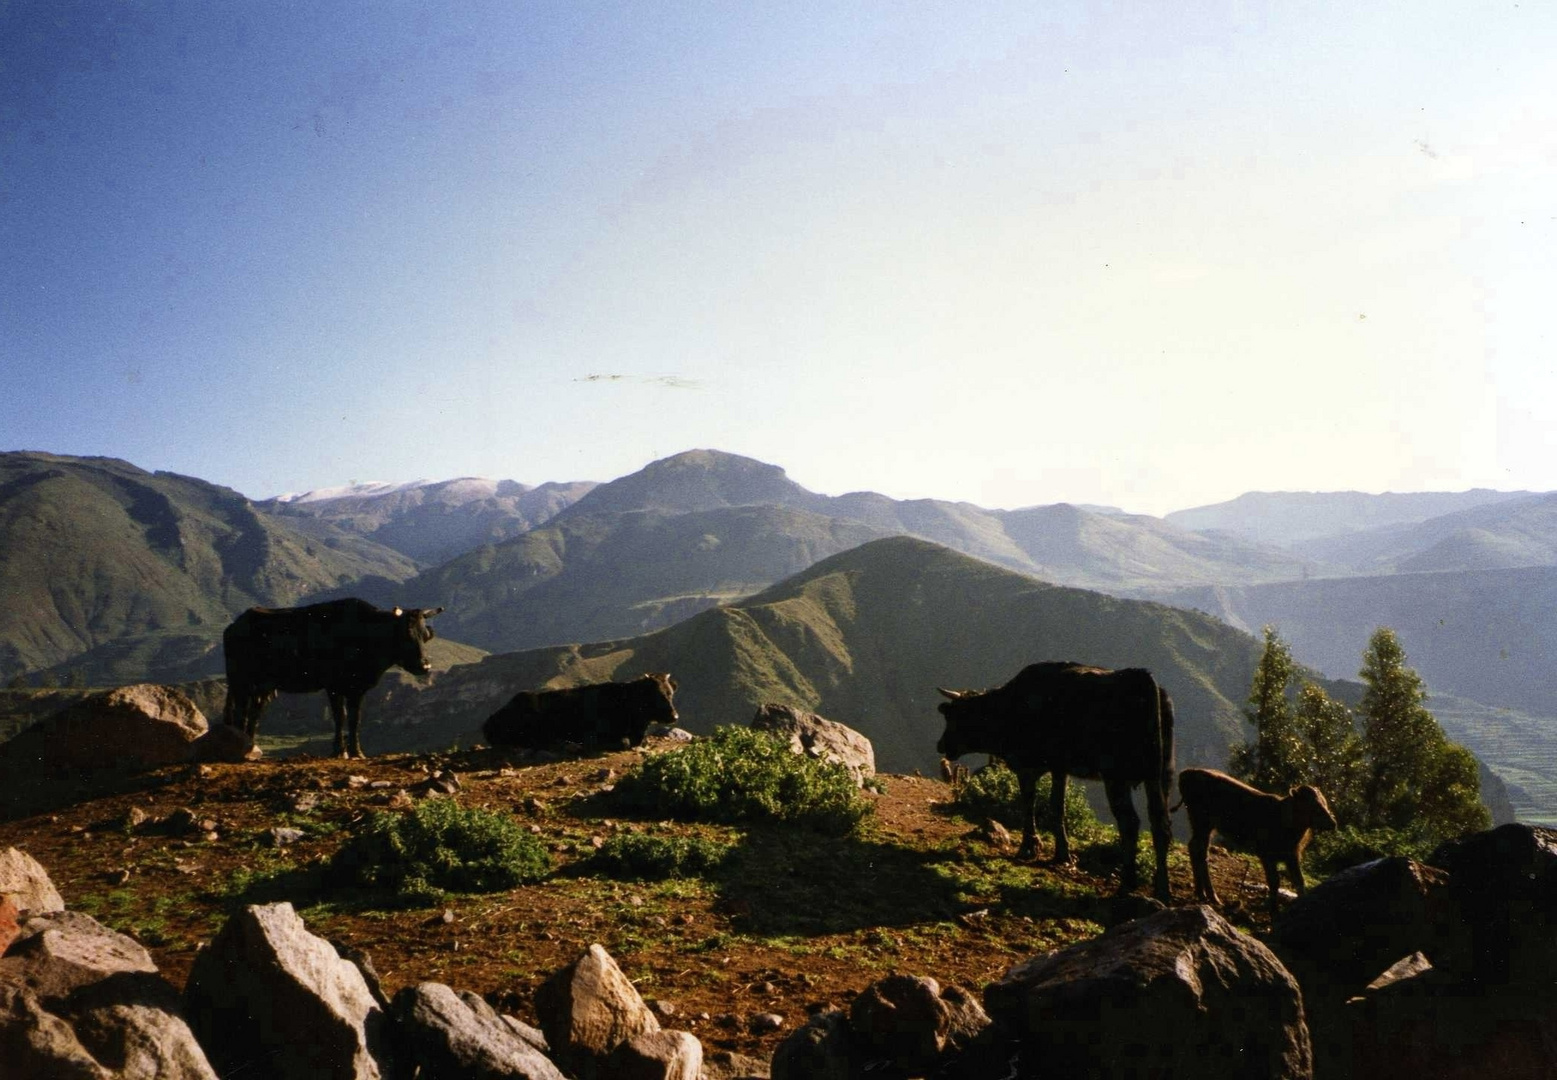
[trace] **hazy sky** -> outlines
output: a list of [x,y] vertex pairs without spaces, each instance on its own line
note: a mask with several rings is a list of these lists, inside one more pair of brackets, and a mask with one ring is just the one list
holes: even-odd
[[0,448],[108,455],[229,485],[254,498],[347,482],[479,475],[525,481],[610,479],[684,448],[715,447],[776,463],[813,490],[965,499],[995,508],[1073,500],[1159,513],[1259,490],[1557,489],[1557,357],[1548,327],[1557,277],[1557,5],[1516,3],[940,4],[208,3],[11,0],[0,13]]

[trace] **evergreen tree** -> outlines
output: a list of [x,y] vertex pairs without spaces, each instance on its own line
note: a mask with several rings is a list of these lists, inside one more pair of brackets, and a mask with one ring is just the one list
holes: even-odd
[[1253,677],[1245,718],[1255,729],[1255,738],[1232,750],[1229,769],[1236,775],[1262,790],[1284,795],[1294,786],[1304,782],[1306,751],[1297,728],[1291,695],[1297,676],[1297,668],[1287,644],[1281,640],[1274,627],[1264,626],[1265,646]]
[[1332,810],[1343,824],[1362,821],[1368,766],[1362,740],[1358,734],[1352,713],[1346,706],[1329,697],[1322,688],[1306,681],[1299,692],[1295,713],[1295,727],[1306,745],[1304,781],[1320,788]]
[[1450,743],[1426,706],[1427,691],[1421,677],[1405,664],[1406,654],[1393,630],[1386,627],[1375,631],[1364,653],[1360,676],[1366,687],[1360,708],[1364,723],[1363,740],[1370,767],[1364,787],[1365,809],[1369,825],[1422,832],[1444,840],[1469,830],[1490,827],[1490,816],[1479,801],[1479,778],[1474,759],[1464,748]]

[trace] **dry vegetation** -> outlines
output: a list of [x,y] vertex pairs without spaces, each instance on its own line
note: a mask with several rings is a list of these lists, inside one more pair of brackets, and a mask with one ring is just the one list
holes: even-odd
[[[1094,935],[1118,912],[1111,901],[1112,833],[1080,850],[1078,867],[1019,865],[975,826],[946,812],[948,787],[919,776],[885,776],[866,825],[850,837],[829,837],[789,828],[741,828],[623,818],[603,788],[641,759],[638,751],[524,767],[491,750],[432,756],[393,755],[352,762],[308,758],[166,770],[141,778],[133,789],[0,824],[0,846],[20,846],[46,866],[69,905],[140,939],[175,985],[182,985],[195,953],[235,904],[290,899],[314,932],[368,951],[388,992],[427,979],[470,990],[531,1021],[530,996],[541,980],[592,942],[604,944],[646,997],[676,1006],[670,1025],[694,1031],[707,1046],[763,1055],[818,1005],[844,1006],[871,981],[893,972],[924,974],[978,990],[1020,959]],[[488,895],[449,895],[431,906],[401,907],[392,897],[326,888],[322,867],[358,822],[445,767],[460,777],[459,803],[512,813],[549,847],[556,870],[540,884]],[[736,845],[734,856],[705,877],[651,882],[619,881],[597,874],[589,862],[599,844],[621,829],[693,836]],[[1248,860],[1213,849],[1212,870],[1222,895],[1258,908],[1263,880]],[[182,806],[215,828],[175,836],[155,823]],[[785,1016],[783,1032],[751,1035],[744,1020],[762,1011]],[[1170,863],[1175,897],[1191,895],[1187,862],[1179,845]],[[279,849],[269,842],[276,826],[301,829],[303,838]],[[1234,902],[1232,917],[1256,928],[1261,915]],[[151,817],[145,824],[127,824],[137,806]]]

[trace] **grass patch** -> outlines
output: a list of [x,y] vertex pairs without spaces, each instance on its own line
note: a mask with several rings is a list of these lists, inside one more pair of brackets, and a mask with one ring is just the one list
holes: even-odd
[[627,809],[653,816],[723,823],[777,821],[832,835],[848,834],[873,810],[843,766],[792,753],[786,740],[772,733],[726,725],[683,748],[654,755],[629,773],[615,789],[616,802]]
[[329,876],[332,883],[390,891],[403,896],[433,898],[445,891],[472,893],[496,892],[539,881],[551,872],[551,858],[539,840],[506,814],[475,808],[462,808],[451,798],[428,798],[406,813],[375,812],[365,819],[331,859]]

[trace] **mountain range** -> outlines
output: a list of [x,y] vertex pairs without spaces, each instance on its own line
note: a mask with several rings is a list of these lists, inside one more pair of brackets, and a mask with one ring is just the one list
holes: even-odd
[[[0,453],[0,680],[75,682],[180,681],[221,674],[220,631],[235,614],[251,604],[283,606],[352,593],[388,605],[445,606],[437,624],[442,639],[497,654],[576,650],[735,617],[746,603],[824,561],[894,535],[928,541],[1032,580],[1147,601],[1166,627],[1170,606],[1204,611],[1250,634],[1273,622],[1303,662],[1331,677],[1350,677],[1374,625],[1393,625],[1433,691],[1463,697],[1473,736],[1495,720],[1497,708],[1519,709],[1527,733],[1546,725],[1557,682],[1540,657],[1557,635],[1545,581],[1557,571],[1557,495],[1482,491],[1413,495],[1261,493],[1160,518],[1068,503],[999,511],[942,499],[896,500],[869,491],[826,496],[797,485],[777,466],[714,450],[694,450],[668,457],[609,483],[463,479],[352,486],[258,501],[195,478],[148,472],[123,461],[28,452]],[[1495,763],[1495,738],[1465,738]]]

